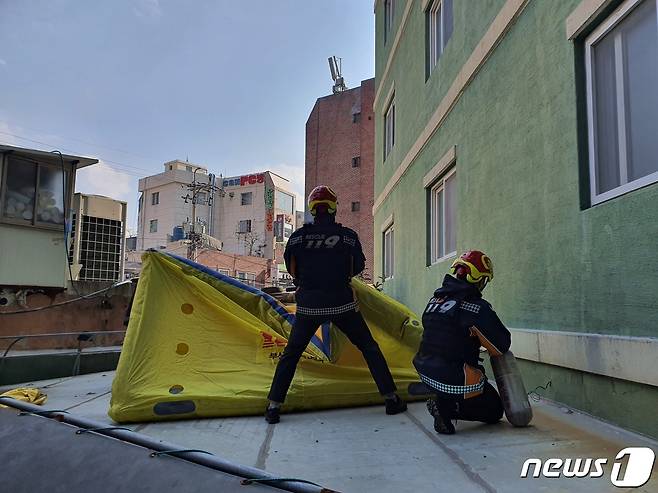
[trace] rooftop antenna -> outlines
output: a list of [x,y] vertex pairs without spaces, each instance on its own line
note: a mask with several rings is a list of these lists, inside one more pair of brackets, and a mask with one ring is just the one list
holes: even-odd
[[337,58],[336,56],[328,57],[328,60],[332,78],[334,82],[332,89],[334,94],[345,91],[347,88],[342,75],[342,58]]

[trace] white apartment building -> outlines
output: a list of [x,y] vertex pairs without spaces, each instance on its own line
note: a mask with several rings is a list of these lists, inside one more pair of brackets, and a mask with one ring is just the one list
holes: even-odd
[[[223,251],[236,254],[260,256],[273,259],[281,256],[287,239],[294,229],[295,217],[295,196],[288,180],[270,171],[225,178],[222,182],[223,194],[216,201],[214,220],[214,236],[223,242]],[[280,230],[282,234],[277,235]]]
[[[138,206],[138,223],[137,250],[144,250],[152,248],[158,249],[165,248],[169,242],[182,239],[183,230],[188,231],[191,224],[193,211],[191,193],[187,187],[196,178],[197,182],[207,182],[214,179],[214,175],[210,175],[206,167],[179,160],[174,160],[164,164],[164,172],[159,174],[146,177],[139,180],[139,190],[141,194]],[[201,192],[197,195],[196,206],[196,224],[195,231],[212,235],[212,208],[208,206],[209,198],[206,192]]]
[[[184,198],[188,193],[187,187],[195,177],[197,182],[214,183],[219,189],[210,196],[203,192],[198,197],[196,207],[196,233],[204,232],[220,241],[224,252],[234,254],[249,255],[281,260],[286,241],[295,228],[296,220],[295,214],[296,210],[295,197],[288,180],[270,171],[217,179],[204,167],[181,161],[165,162],[165,172],[139,180],[140,198],[137,243],[137,251],[153,248],[160,249],[166,248],[168,243],[182,239],[183,231],[187,232],[192,219],[192,202],[190,197],[186,203]],[[186,255],[182,248],[179,254]]]

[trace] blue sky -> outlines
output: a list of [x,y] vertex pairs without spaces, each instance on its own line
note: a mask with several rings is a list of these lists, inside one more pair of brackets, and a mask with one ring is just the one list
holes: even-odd
[[332,92],[327,58],[332,55],[343,57],[343,71],[349,88],[374,75],[374,21],[372,0],[231,0],[114,0],[107,2],[76,0],[0,0],[0,143],[87,155],[102,159],[102,163],[79,173],[77,191],[107,195],[129,202],[129,227],[136,224],[137,181],[140,176],[161,172],[163,161],[187,158],[225,176],[270,169],[290,179],[296,192],[303,195],[304,125],[316,99]]

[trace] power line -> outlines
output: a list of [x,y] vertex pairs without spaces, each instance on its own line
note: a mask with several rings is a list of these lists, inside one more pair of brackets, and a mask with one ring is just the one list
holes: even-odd
[[[100,159],[105,163],[111,163],[124,169],[116,169],[124,173],[142,177],[145,174],[136,172],[140,171],[148,173],[152,173],[152,170],[129,164],[127,164],[115,161],[99,156]],[[41,141],[25,137],[5,131],[0,131],[0,134],[8,135],[9,136],[51,148],[58,148],[68,152],[76,153],[76,151],[72,149]]]
[[43,134],[50,134],[54,137],[58,138],[63,141],[74,141],[82,143],[88,145],[107,149],[145,159],[156,161],[159,161],[152,157],[142,155],[131,151],[127,151],[119,148],[114,147],[87,141],[81,139],[70,137],[65,138],[55,134],[41,130],[24,126],[23,124],[19,127],[29,130]]
[[196,260],[196,253],[198,245],[201,244],[202,236],[196,233],[196,205],[198,201],[198,197],[200,193],[208,193],[208,206],[212,208],[214,195],[217,192],[222,198],[224,195],[223,184],[221,188],[214,185],[214,182],[203,183],[197,181],[196,176],[197,170],[205,168],[199,167],[195,167],[193,174],[193,181],[186,186],[192,195],[188,193],[181,197],[187,205],[189,199],[192,201],[192,217],[191,230],[188,235],[190,242],[187,254],[187,259]]

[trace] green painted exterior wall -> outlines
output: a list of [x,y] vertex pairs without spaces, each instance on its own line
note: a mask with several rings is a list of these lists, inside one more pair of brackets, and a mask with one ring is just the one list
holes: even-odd
[[[579,81],[581,42],[567,41],[565,20],[580,2],[576,0],[545,1],[530,0],[517,19],[385,201],[375,214],[375,272],[382,275],[382,223],[393,213],[395,228],[395,276],[384,283],[384,291],[420,313],[453,259],[427,266],[428,225],[427,193],[422,184],[423,177],[452,146],[456,144],[457,196],[457,252],[480,248],[493,258],[496,277],[485,293],[504,322],[510,327],[658,337],[658,184],[651,185],[592,207],[583,207],[583,196],[589,197],[586,156],[582,157],[582,120],[578,119],[584,96]],[[378,1],[376,12],[376,84],[381,93],[376,107],[375,190],[376,199],[430,119],[457,74],[505,2],[501,0],[454,0],[454,32],[432,75],[425,81],[425,18],[420,1],[414,1],[401,41],[385,81],[382,76],[390,48],[382,45],[383,7]],[[383,162],[383,102],[393,83],[395,88],[396,120],[395,148]],[[645,392],[632,393],[636,406],[655,405],[658,388],[644,386]],[[585,406],[578,386],[559,395],[566,402]],[[396,29],[406,3],[397,1]],[[598,404],[580,408],[594,413]],[[656,434],[656,427],[643,430]],[[581,377],[589,382],[594,376]]]

